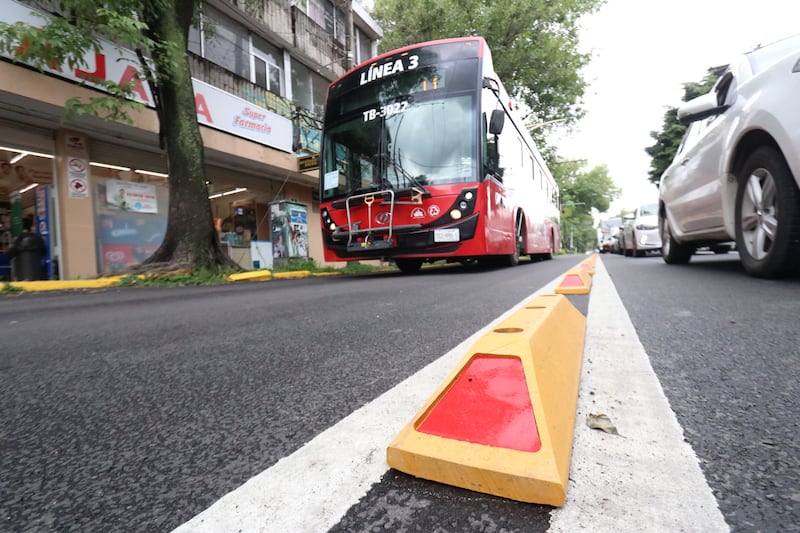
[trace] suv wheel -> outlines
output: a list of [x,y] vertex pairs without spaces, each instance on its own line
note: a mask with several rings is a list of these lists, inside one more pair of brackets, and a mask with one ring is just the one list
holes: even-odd
[[800,194],[789,169],[780,153],[771,147],[760,147],[747,158],[738,175],[739,184],[736,199],[735,221],[736,241],[743,267],[751,276],[767,278],[778,276],[793,270],[800,260],[800,212],[798,208]]
[[671,233],[669,223],[664,215],[659,214],[659,226],[662,242],[661,254],[665,263],[670,264],[687,264],[690,260],[694,252],[694,246],[681,244],[675,241]]

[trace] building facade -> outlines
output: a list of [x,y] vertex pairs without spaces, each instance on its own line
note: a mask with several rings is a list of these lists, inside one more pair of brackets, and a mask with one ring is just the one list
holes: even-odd
[[[316,156],[319,150],[322,111],[328,84],[349,69],[375,55],[382,30],[357,2],[322,0],[214,0],[204,4],[200,21],[191,31],[188,46],[198,117],[204,144],[209,196],[220,239],[233,259],[246,268],[265,268],[286,257],[308,257],[323,262],[318,220]],[[135,78],[139,63],[133,52],[103,41],[100,52],[86,58],[80,68],[57,66],[45,73],[0,57],[0,280],[11,276],[6,253],[17,234],[31,226],[46,239],[49,248],[42,277],[68,279],[118,271],[144,260],[161,242],[166,226],[169,192],[166,159],[158,144],[158,123],[148,85],[135,84],[135,98],[146,106],[131,114],[131,124],[84,117],[66,122],[62,119],[65,102],[75,96],[87,101],[99,89],[84,80],[100,78],[122,83]],[[58,2],[0,0],[0,21],[42,24],[32,12],[57,13]]]

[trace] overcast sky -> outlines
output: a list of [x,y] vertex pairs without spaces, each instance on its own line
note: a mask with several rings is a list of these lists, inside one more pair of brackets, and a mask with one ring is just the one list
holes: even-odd
[[651,163],[643,148],[654,144],[649,132],[660,130],[665,109],[681,102],[683,83],[700,81],[709,67],[728,63],[732,57],[762,44],[800,33],[800,0],[609,0],[598,13],[585,17],[582,24],[581,50],[593,54],[592,64],[583,72],[590,85],[586,98],[587,115],[573,135],[551,138],[563,159],[586,159],[590,168],[604,163],[616,184],[623,189],[622,198],[612,204],[609,214],[614,215],[621,209],[633,210],[639,203],[657,199],[657,188],[646,179]]

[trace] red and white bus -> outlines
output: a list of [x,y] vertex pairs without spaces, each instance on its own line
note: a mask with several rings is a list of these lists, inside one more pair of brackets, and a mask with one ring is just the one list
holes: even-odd
[[482,37],[468,37],[427,42],[385,53],[349,71],[329,86],[324,119],[320,177],[321,223],[326,262],[391,258],[403,272],[416,272],[424,262],[493,260],[516,266],[521,255],[548,259],[560,249],[559,190],[527,130],[513,111],[511,101],[493,69],[490,50]]

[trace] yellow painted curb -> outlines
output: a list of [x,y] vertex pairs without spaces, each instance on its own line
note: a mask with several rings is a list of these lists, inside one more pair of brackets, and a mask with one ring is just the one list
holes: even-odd
[[9,286],[26,291],[38,291],[57,290],[80,289],[105,288],[117,285],[121,277],[119,276],[112,276],[103,278],[87,280],[59,280],[27,281],[9,282]]
[[[414,476],[519,501],[559,506],[565,502],[570,463],[585,332],[585,318],[563,295],[542,295],[532,300],[490,332],[478,339],[447,379],[387,448],[387,462],[389,466]],[[470,372],[474,362],[493,359],[521,362],[535,424],[531,431],[538,433],[539,449],[532,451],[472,442],[461,438],[443,436],[424,430],[431,417],[448,401],[448,395],[458,387],[470,387],[473,382]],[[482,404],[479,390],[476,400],[458,406],[453,418],[469,419],[474,409]],[[507,382],[500,381],[487,386],[502,395],[507,388]],[[476,387],[482,383],[476,378]]]
[[272,277],[278,279],[284,279],[303,278],[311,276],[311,272],[307,270],[302,270],[300,271],[283,272],[277,273],[273,273]]
[[256,271],[251,271],[232,274],[227,277],[231,281],[257,281],[268,280],[272,278],[272,272],[268,270],[260,270]]
[[589,293],[591,285],[591,277],[587,271],[580,266],[568,270],[555,289],[556,294],[585,294]]

